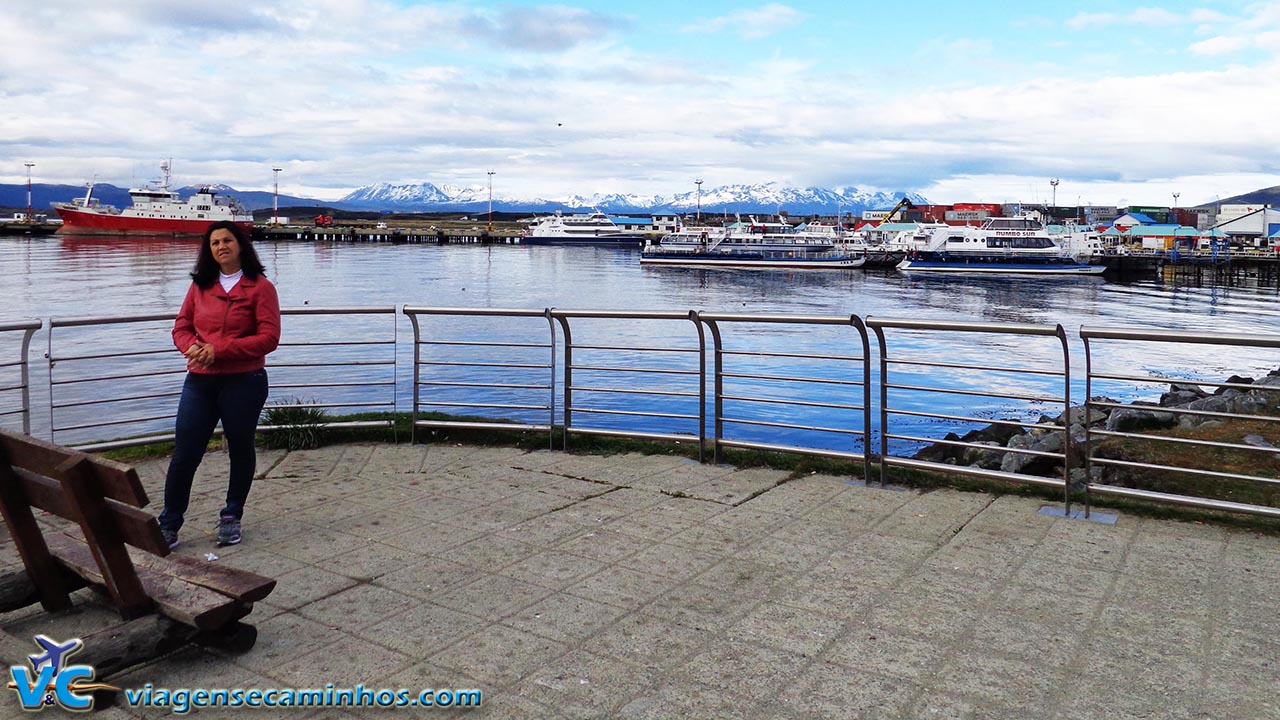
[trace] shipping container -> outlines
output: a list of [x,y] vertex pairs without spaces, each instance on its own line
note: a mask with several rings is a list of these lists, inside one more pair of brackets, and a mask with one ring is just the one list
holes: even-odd
[[975,211],[987,213],[987,216],[999,216],[1001,209],[1001,205],[996,203],[955,203],[952,208],[956,211]]

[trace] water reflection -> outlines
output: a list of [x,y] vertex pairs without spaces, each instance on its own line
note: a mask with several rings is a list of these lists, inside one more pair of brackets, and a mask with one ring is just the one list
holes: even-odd
[[[1275,288],[1252,285],[1217,286],[1157,277],[1121,282],[1092,277],[909,276],[891,271],[774,271],[640,267],[636,250],[607,248],[399,245],[266,242],[256,245],[285,306],[386,306],[397,305],[737,312],[1061,324],[1070,338],[1074,398],[1083,398],[1083,347],[1077,336],[1080,325],[1136,327],[1231,334],[1280,334],[1280,309]],[[0,240],[0,319],[176,312],[187,287],[199,240],[94,238],[9,238]],[[1280,364],[1273,351],[1197,346],[1147,346],[1108,348],[1108,361],[1131,370],[1173,368],[1189,377],[1220,380],[1233,373],[1258,375]],[[1031,342],[1016,336],[894,333],[891,352],[979,364],[1053,363],[1061,354],[1055,340]],[[733,330],[726,342],[767,351],[857,354],[861,345],[852,329],[753,325]],[[576,341],[682,347],[697,341],[692,323],[575,323]],[[1038,412],[1034,404],[930,396],[905,400],[940,412],[1000,414]],[[787,422],[824,426],[859,421],[824,411],[744,403],[733,411],[749,419],[785,418]],[[470,321],[455,321],[461,337],[521,337],[529,329],[516,323]],[[405,410],[412,376],[408,323],[402,317],[397,327],[402,343],[394,377]],[[859,397],[856,390],[817,387],[803,390],[742,382],[742,394],[808,393],[817,398]],[[920,375],[958,387],[1006,387],[982,374],[931,372]],[[360,330],[358,318],[328,319],[321,333],[339,336]],[[33,374],[35,407],[47,406],[47,377],[38,362]],[[167,328],[157,327],[153,337],[126,339],[138,347],[168,346]],[[776,431],[743,425],[733,431],[747,437],[781,440]],[[538,403],[506,390],[494,396],[493,403]],[[749,372],[769,373],[769,364],[737,360]],[[513,373],[498,368],[472,377],[511,377]],[[829,377],[846,377],[848,368],[814,371]],[[537,320],[531,335],[545,333],[545,321]],[[693,413],[686,401],[680,401],[680,413]],[[36,337],[37,348],[46,341],[47,330]],[[1153,392],[1130,387],[1129,395]]]

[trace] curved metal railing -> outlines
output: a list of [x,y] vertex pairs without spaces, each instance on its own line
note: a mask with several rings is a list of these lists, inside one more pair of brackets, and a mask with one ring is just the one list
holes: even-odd
[[23,320],[0,324],[0,336],[11,337],[18,333],[16,360],[0,359],[0,419],[15,416],[21,417],[22,432],[29,434],[31,430],[31,408],[30,391],[29,352],[32,336],[44,325],[42,320]]
[[[1188,437],[1192,429],[1214,422],[1231,421],[1247,426],[1268,427],[1280,422],[1280,378],[1268,378],[1258,383],[1225,382],[1191,379],[1188,372],[1135,374],[1130,370],[1119,372],[1099,366],[1099,347],[1118,343],[1137,344],[1143,357],[1160,357],[1153,349],[1170,344],[1190,344],[1223,347],[1280,348],[1280,335],[1216,335],[1154,331],[1145,329],[1106,327],[1081,327],[1080,336],[1084,342],[1086,366],[1086,409],[1109,413],[1108,426],[1102,430],[1085,423],[1086,443],[1091,451],[1084,457],[1086,502],[1093,494],[1144,500],[1199,508],[1280,518],[1280,507],[1228,499],[1246,486],[1280,486],[1280,448],[1260,436],[1244,436],[1254,443]],[[1098,387],[1116,383],[1143,386],[1187,386],[1188,396],[1195,396],[1201,387],[1216,388],[1215,393],[1180,405],[1135,406],[1122,404],[1094,395]],[[1103,481],[1104,472],[1112,468],[1156,472],[1163,475],[1213,481],[1215,497],[1196,496],[1188,493],[1119,486]],[[1106,439],[1192,451],[1178,455],[1185,460],[1181,466],[1097,455]],[[1221,464],[1231,453],[1247,471],[1230,472],[1206,468],[1204,460],[1215,459]],[[1132,425],[1150,425],[1144,433],[1121,428],[1127,418]]]

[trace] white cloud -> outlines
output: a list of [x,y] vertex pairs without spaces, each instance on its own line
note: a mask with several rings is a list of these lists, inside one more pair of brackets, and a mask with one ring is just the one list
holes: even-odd
[[[1280,173],[1280,127],[1257,107],[1280,94],[1280,67],[1274,59],[1222,69],[1064,80],[1053,66],[1016,66],[999,44],[970,39],[939,47],[950,60],[969,59],[1001,70],[989,84],[942,88],[930,86],[928,73],[897,84],[893,93],[878,92],[873,67],[836,73],[801,42],[751,56],[751,61],[692,62],[681,51],[649,42],[647,25],[627,34],[612,31],[627,20],[558,6],[520,11],[445,5],[397,5],[371,0],[278,3],[266,8],[235,2],[192,20],[125,3],[81,10],[90,25],[68,24],[45,33],[55,17],[75,10],[69,0],[47,0],[0,26],[0,183],[21,181],[30,158],[38,181],[77,184],[93,177],[120,185],[153,177],[160,159],[173,157],[178,182],[225,182],[241,189],[270,188],[272,166],[281,167],[281,191],[330,197],[378,181],[474,185],[496,168],[494,193],[501,196],[610,192],[667,193],[686,191],[695,176],[709,185],[766,181],[934,192],[964,201],[966,184],[979,196],[995,186],[1032,191],[1051,177],[1098,191],[1167,194],[1163,179],[1179,185],[1185,203],[1237,192],[1205,178],[1247,178],[1259,187],[1278,184],[1263,178]],[[797,23],[800,13],[784,5],[766,5],[699,24],[739,33]],[[1262,5],[1236,31],[1197,35],[1201,43],[1249,41],[1248,49],[1266,52],[1280,18]],[[531,21],[526,33],[501,48],[497,36],[462,31],[477,15],[511,29],[523,12],[571,21],[564,31]],[[1212,23],[1214,18],[1189,12],[1187,22]]]
[[1127,13],[1093,13],[1081,12],[1066,21],[1066,26],[1078,30],[1119,25],[1151,26],[1149,25],[1173,25],[1196,21],[1192,14],[1182,15],[1160,8],[1141,7]]
[[627,29],[629,23],[619,17],[572,7],[558,6],[539,6],[535,7],[506,7],[493,12],[479,10],[461,22],[461,28],[465,33],[498,46],[537,52],[557,52],[585,43],[593,43],[610,31]]
[[803,21],[805,15],[789,6],[777,3],[770,3],[757,8],[735,10],[722,16],[698,21],[686,26],[686,31],[695,31],[718,32],[724,30],[730,30],[747,39],[761,39],[783,31]]

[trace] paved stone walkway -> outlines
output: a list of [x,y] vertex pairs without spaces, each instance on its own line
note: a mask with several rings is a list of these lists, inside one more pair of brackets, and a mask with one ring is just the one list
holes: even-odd
[[[1210,525],[1121,516],[1114,525],[1040,515],[1044,501],[947,491],[893,491],[816,475],[788,481],[783,471],[712,466],[666,456],[590,456],[461,446],[347,445],[290,453],[263,451],[242,546],[213,549],[212,525],[225,485],[225,457],[212,453],[201,471],[180,552],[273,575],[280,585],[247,619],[260,629],[257,647],[240,657],[189,648],[115,679],[121,687],[260,688],[279,687],[480,688],[485,702],[479,710],[200,710],[196,717],[348,718],[353,717],[580,718],[1280,718],[1280,617],[1274,601],[1280,582],[1280,538]],[[4,630],[16,636],[74,636],[115,621],[82,590],[76,612],[53,618],[35,609],[0,615]],[[138,465],[157,512],[166,461]],[[115,707],[96,718],[164,717],[168,711]],[[16,718],[16,694],[7,691],[0,714]],[[0,549],[8,567],[16,558],[7,541]]]

